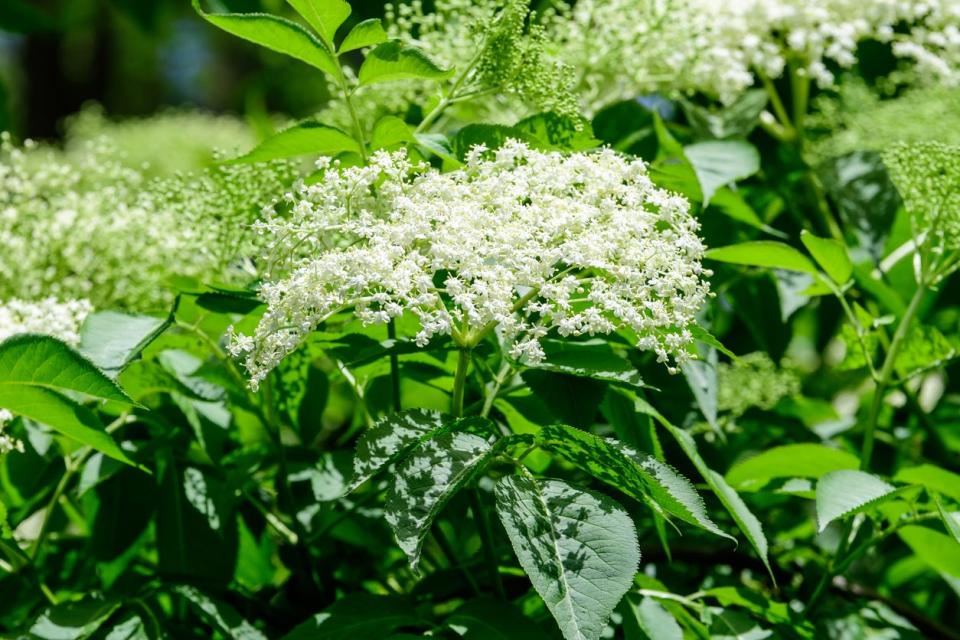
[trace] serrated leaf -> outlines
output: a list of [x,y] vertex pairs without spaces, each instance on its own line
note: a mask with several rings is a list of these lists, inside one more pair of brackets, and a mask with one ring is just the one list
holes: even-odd
[[648,387],[634,365],[624,358],[616,354],[607,342],[602,340],[594,340],[578,342],[544,339],[541,343],[545,353],[545,359],[535,364],[522,363],[526,367],[608,382],[622,384],[638,388]]
[[750,266],[780,269],[802,272],[813,275],[819,272],[807,257],[792,247],[781,242],[761,240],[726,246],[708,250],[705,255],[706,258],[721,262]]
[[454,72],[454,68],[444,69],[432,60],[421,50],[396,40],[392,40],[380,44],[369,52],[358,73],[359,86],[401,79],[420,79],[441,80],[451,77]]
[[923,464],[902,469],[894,476],[894,481],[921,485],[926,488],[940,493],[955,500],[960,501],[960,474],[929,464]]
[[683,640],[683,632],[673,615],[669,612],[653,598],[640,596],[635,594],[629,594],[625,600],[625,609],[623,626],[626,640]]
[[855,470],[840,470],[828,473],[819,479],[816,488],[816,506],[819,531],[823,531],[832,521],[858,512],[895,492],[895,488],[872,474]]
[[247,154],[228,161],[228,164],[253,163],[305,155],[333,155],[346,151],[360,153],[360,145],[349,135],[338,129],[313,120],[307,120],[267,138]]
[[586,118],[580,117],[576,119],[551,112],[546,112],[530,116],[516,123],[513,128],[532,136],[550,148],[568,151],[581,151],[596,148],[603,143],[594,137],[591,124]]
[[328,45],[332,44],[336,33],[339,28],[351,14],[351,5],[343,0],[286,0],[294,9],[321,37]]
[[726,484],[722,476],[711,469],[699,453],[695,442],[690,434],[672,424],[650,405],[639,398],[635,405],[637,409],[651,416],[669,432],[731,516],[738,527],[761,558],[773,579],[773,575],[768,558],[768,544],[759,522],[736,492]]
[[840,241],[830,238],[822,238],[803,230],[801,234],[801,241],[825,273],[836,283],[842,285],[849,280],[853,272],[853,265],[850,259],[845,246]]
[[192,0],[195,11],[207,21],[228,33],[273,51],[290,56],[333,76],[339,74],[338,64],[322,42],[298,24],[273,15],[257,13],[217,14],[203,12],[199,0]]
[[354,477],[347,489],[348,493],[353,491],[387,466],[408,454],[416,445],[440,431],[450,419],[438,412],[417,409],[389,415],[383,418],[367,429],[357,442],[353,468]]
[[427,625],[418,617],[411,603],[398,597],[380,596],[364,593],[355,593],[343,597],[290,632],[281,640],[381,640],[389,636],[393,630],[403,627],[423,627]]
[[528,476],[506,476],[497,483],[495,492],[497,511],[521,565],[557,622],[565,640],[597,640],[603,632],[607,621],[615,607],[631,585],[639,563],[640,555],[635,528],[628,514],[608,496],[575,488],[560,480],[536,480]]
[[382,25],[381,20],[377,18],[373,18],[361,22],[354,26],[339,46],[339,53],[343,53],[355,50],[380,44],[388,40],[388,35]]
[[803,443],[779,446],[762,452],[735,464],[726,474],[726,481],[737,488],[754,488],[764,485],[770,480],[778,478],[813,478],[818,479],[827,473],[839,470],[856,470],[860,464],[857,457],[847,452],[820,444]]
[[552,425],[543,428],[538,436],[538,444],[543,448],[558,454],[598,479],[616,488],[637,500],[649,504],[651,500],[656,506],[688,523],[724,537],[730,537],[717,527],[709,517],[704,503],[692,483],[671,467],[653,457],[636,451],[614,439],[603,439],[575,428],[563,425]]
[[468,433],[445,432],[421,442],[397,468],[392,475],[392,486],[386,502],[384,517],[393,529],[399,546],[406,554],[412,569],[416,572],[423,543],[435,518],[453,495],[473,478],[476,472],[482,468],[493,449],[487,439]]
[[169,326],[169,318],[164,318],[113,311],[105,311],[92,314],[87,317],[81,329],[79,351],[99,368],[113,372],[117,372],[131,362],[147,346]]
[[86,358],[58,339],[48,336],[19,334],[0,342],[0,387],[14,388],[33,387],[63,392],[77,392],[95,398],[127,404],[132,403],[120,387]]
[[136,466],[124,453],[106,431],[92,411],[67,396],[65,392],[75,392],[101,399],[131,404],[125,393],[111,380],[91,363],[64,343],[52,337],[25,334],[12,337],[0,344],[0,407],[49,426],[64,435],[120,461]]
[[766,568],[772,580],[777,583],[768,556],[768,544],[761,523],[744,502],[737,492],[728,485],[722,475],[709,469],[708,482],[715,494],[733,518],[738,528],[747,538],[749,543],[756,551]]
[[714,193],[722,187],[756,174],[760,167],[760,157],[756,147],[746,141],[717,140],[696,143],[683,148],[683,154],[693,167],[702,190],[704,207],[708,204]]

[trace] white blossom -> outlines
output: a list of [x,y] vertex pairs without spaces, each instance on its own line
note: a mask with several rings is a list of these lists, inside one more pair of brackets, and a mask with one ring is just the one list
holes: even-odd
[[60,339],[72,346],[77,346],[80,341],[79,330],[85,319],[92,311],[92,307],[88,300],[72,300],[60,301],[52,297],[36,301],[28,301],[17,299],[0,300],[0,341],[17,334],[28,333],[52,336]]
[[410,162],[404,152],[375,154],[369,167],[340,168],[336,163],[322,162],[323,180],[292,195],[293,213],[289,218],[267,217],[257,227],[268,239],[264,259],[272,262],[271,273],[260,292],[268,307],[253,336],[233,336],[231,353],[243,359],[255,386],[320,323],[332,314],[348,308],[364,323],[382,323],[408,312],[420,320],[416,340],[421,346],[437,335],[447,335],[467,347],[497,328],[515,356],[534,361],[544,358],[538,341],[551,330],[564,337],[625,331],[633,335],[639,348],[651,350],[672,368],[686,358],[694,316],[708,295],[707,270],[700,265],[704,247],[697,234],[699,226],[684,198],[652,184],[643,161],[625,159],[611,150],[567,155],[535,151],[514,140],[494,152],[475,147],[461,169],[446,173]]

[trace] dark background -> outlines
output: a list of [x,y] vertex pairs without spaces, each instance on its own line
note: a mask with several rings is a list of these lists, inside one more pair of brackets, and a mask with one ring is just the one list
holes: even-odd
[[[90,101],[101,103],[110,117],[146,115],[168,106],[187,106],[222,112],[272,111],[299,117],[310,115],[325,100],[325,87],[319,72],[221,32],[195,15],[189,0],[0,0],[0,130],[10,130],[19,138],[55,139],[62,133],[62,120]],[[203,0],[206,10],[265,11],[293,17],[284,0]],[[350,23],[383,14],[383,0],[353,0]]]

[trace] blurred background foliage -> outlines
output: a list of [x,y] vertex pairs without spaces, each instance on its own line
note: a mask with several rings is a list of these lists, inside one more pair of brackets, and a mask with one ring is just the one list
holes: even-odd
[[[250,118],[277,111],[298,118],[312,114],[326,99],[326,88],[321,78],[305,65],[290,64],[283,56],[250,46],[226,34],[206,27],[186,0],[3,0],[0,4],[0,130],[11,130],[17,138],[48,139],[63,136],[65,119],[93,101],[112,117],[143,116],[174,106],[242,114]],[[289,6],[282,0],[219,0],[210,7],[239,12],[263,11],[290,16]],[[383,0],[360,0],[352,3],[351,23],[383,15]]]

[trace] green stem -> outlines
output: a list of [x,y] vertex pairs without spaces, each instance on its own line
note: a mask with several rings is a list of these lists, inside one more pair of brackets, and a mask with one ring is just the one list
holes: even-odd
[[462,565],[457,554],[448,538],[438,524],[434,528],[434,537],[441,550],[446,557],[451,568],[460,570],[474,593],[479,597],[483,595],[478,584],[470,571]]
[[513,369],[508,360],[504,358],[500,368],[493,381],[487,394],[486,393],[480,415],[487,418],[494,402],[506,378]]
[[458,418],[462,416],[463,412],[466,379],[471,357],[470,349],[462,347],[458,350],[458,358],[452,394],[451,415]]
[[481,497],[477,488],[473,488],[469,493],[471,501],[471,506],[481,539],[481,544],[485,560],[498,598],[505,600],[506,595],[499,569],[499,565],[493,551],[493,536],[488,516],[482,504]]
[[873,451],[876,429],[885,392],[891,381],[899,351],[926,292],[925,283],[922,277],[917,288],[902,318],[892,339],[879,374],[873,399],[869,411],[864,436],[864,440],[861,453],[860,469],[865,471],[869,470]]

